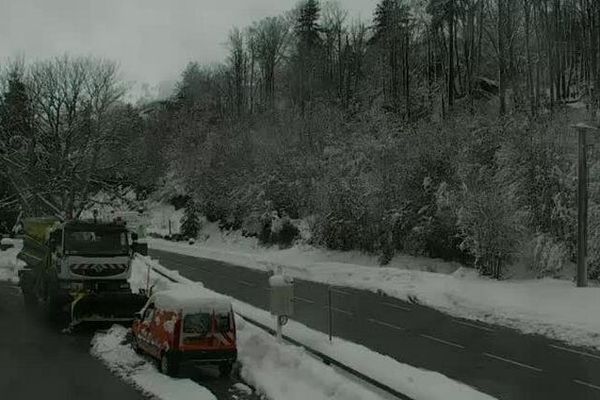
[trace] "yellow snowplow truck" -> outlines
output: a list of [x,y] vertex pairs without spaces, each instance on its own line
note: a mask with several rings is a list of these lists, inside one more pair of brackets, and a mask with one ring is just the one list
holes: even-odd
[[23,220],[24,237],[23,248],[17,257],[26,263],[26,267],[19,272],[19,283],[27,306],[41,306],[52,316],[70,315],[70,326],[86,321],[109,322],[125,322],[132,321],[136,312],[142,308],[147,299],[144,293],[136,294],[132,293],[128,280],[131,274],[131,262],[136,250],[135,235],[131,234],[123,224],[76,221],[63,222],[52,218],[33,218]]

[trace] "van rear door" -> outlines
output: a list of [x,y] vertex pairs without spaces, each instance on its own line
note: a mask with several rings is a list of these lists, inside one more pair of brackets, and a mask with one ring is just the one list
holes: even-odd
[[233,328],[231,314],[199,313],[185,315],[183,320],[182,333],[182,348],[189,350],[211,350],[235,347],[235,338],[232,327]]
[[195,313],[193,314],[188,314],[184,315],[182,329],[181,342],[184,347],[205,347],[210,345],[210,334],[212,330],[213,319],[211,314],[207,313]]

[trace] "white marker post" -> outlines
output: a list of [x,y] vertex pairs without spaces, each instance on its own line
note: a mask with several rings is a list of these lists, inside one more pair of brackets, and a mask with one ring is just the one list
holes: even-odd
[[294,296],[293,285],[293,279],[284,276],[280,266],[278,268],[277,273],[269,278],[269,283],[271,290],[271,314],[276,317],[276,329],[278,341],[282,341],[282,327],[287,323],[288,319],[293,313],[293,300]]

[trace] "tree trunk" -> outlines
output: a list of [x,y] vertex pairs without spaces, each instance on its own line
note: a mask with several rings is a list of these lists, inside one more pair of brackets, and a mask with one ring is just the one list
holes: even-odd
[[506,58],[507,54],[505,33],[506,13],[506,0],[498,0],[498,24],[497,28],[498,46],[498,64],[499,86],[499,103],[500,101],[499,111],[500,115],[505,115],[507,110],[506,99],[506,93],[507,87],[506,76]]
[[455,83],[454,58],[455,51],[454,49],[455,41],[455,28],[454,5],[453,0],[450,2],[449,19],[448,23],[449,27],[449,38],[448,61],[448,103],[450,109],[454,106]]

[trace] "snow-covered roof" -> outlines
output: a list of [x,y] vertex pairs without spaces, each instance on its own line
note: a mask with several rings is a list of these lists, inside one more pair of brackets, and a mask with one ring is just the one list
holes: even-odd
[[155,293],[152,298],[157,308],[176,311],[182,310],[185,313],[198,313],[203,312],[228,313],[232,308],[230,300],[223,296],[216,295],[209,292],[199,286],[191,285],[180,285],[177,287]]

